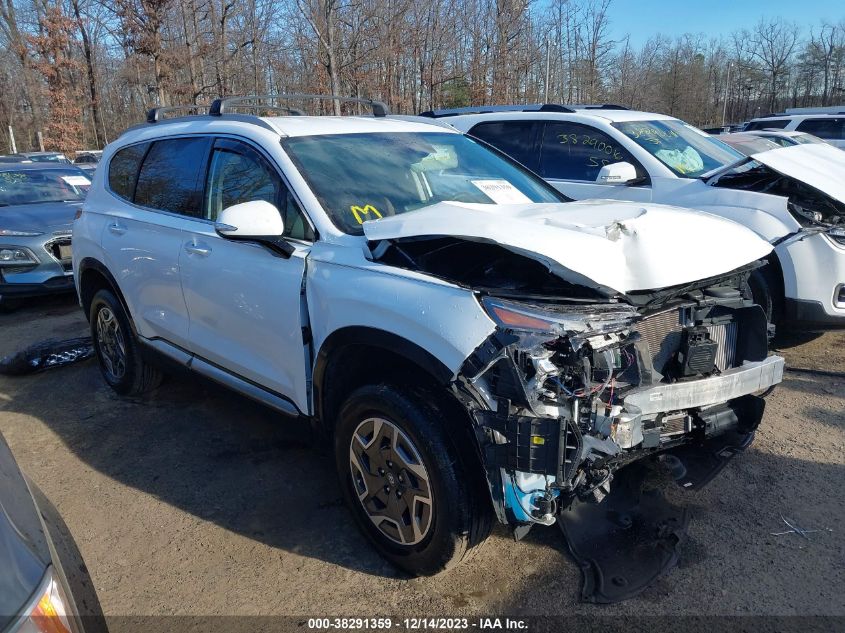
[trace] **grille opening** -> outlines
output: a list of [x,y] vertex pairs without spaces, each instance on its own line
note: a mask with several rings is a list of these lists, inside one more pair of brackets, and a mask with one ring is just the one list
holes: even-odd
[[[663,374],[669,363],[675,358],[683,342],[683,331],[692,324],[689,308],[674,308],[645,318],[639,323],[637,330],[648,343],[654,369]],[[736,366],[736,354],[738,335],[738,324],[733,321],[705,326],[712,340],[718,345],[716,353],[715,365],[721,372]]]

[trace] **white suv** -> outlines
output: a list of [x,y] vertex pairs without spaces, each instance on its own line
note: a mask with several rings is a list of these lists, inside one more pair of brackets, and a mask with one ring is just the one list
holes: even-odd
[[565,203],[557,191],[511,160],[448,128],[388,116],[376,102],[373,116],[322,117],[228,114],[238,99],[217,101],[209,114],[160,120],[157,112],[107,147],[74,230],[74,271],[80,302],[89,320],[104,379],[120,394],[134,394],[156,387],[161,376],[155,359],[164,357],[287,415],[311,421],[318,442],[333,445],[343,494],[359,526],[385,557],[414,574],[435,574],[486,538],[494,516],[521,534],[528,525],[551,522],[578,497],[600,498],[621,465],[665,453],[715,455],[714,448],[747,446],[763,413],[759,393],[782,380],[783,359],[768,355],[766,317],[741,289],[770,246],[736,223],[699,213],[631,203]]
[[787,110],[783,113],[753,119],[744,126],[743,131],[773,130],[794,131],[811,134],[841,149],[845,149],[845,108],[830,110],[838,110],[834,112],[825,112],[823,108],[816,111],[812,109],[797,108]]
[[606,198],[677,205],[723,216],[745,225],[774,246],[768,266],[755,272],[751,280],[755,300],[764,307],[772,322],[814,331],[845,327],[845,187],[842,176],[845,171],[845,153],[828,145],[802,145],[782,148],[746,156],[704,132],[670,116],[628,110],[618,106],[548,106],[496,106],[437,111],[426,113],[503,151],[543,177],[565,194],[573,199]]

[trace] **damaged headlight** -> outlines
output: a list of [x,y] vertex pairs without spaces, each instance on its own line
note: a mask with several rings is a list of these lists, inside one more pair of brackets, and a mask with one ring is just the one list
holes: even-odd
[[833,227],[827,231],[827,235],[836,242],[841,245],[845,245],[845,227]]
[[484,295],[481,299],[481,304],[488,315],[500,328],[520,333],[534,333],[551,337],[574,336],[584,339],[612,333],[629,327],[637,316],[637,312],[633,307],[617,304],[591,305],[582,306],[576,305],[555,306],[520,303]]

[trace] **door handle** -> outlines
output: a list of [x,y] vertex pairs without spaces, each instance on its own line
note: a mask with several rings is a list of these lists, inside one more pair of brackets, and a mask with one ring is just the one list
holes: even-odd
[[108,230],[116,235],[122,235],[126,233],[127,229],[124,225],[122,225],[117,222],[114,222],[108,225]]
[[189,243],[185,245],[185,250],[190,254],[206,257],[213,251],[210,247],[199,246],[199,245]]

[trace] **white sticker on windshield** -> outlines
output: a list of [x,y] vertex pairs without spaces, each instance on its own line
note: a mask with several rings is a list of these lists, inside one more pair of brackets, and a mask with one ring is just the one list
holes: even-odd
[[473,180],[470,182],[497,204],[510,204],[529,203],[532,201],[528,197],[507,181],[502,179],[492,179],[488,180]]
[[89,179],[83,176],[62,176],[62,180],[63,180],[68,184],[75,187],[86,187],[90,186],[91,182]]

